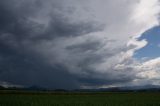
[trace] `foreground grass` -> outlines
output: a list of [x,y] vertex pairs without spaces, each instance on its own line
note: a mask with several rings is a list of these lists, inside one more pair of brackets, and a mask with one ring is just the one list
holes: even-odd
[[51,92],[45,93],[41,92],[37,93],[33,92],[2,92],[0,94],[0,106],[160,106],[160,93],[49,93]]

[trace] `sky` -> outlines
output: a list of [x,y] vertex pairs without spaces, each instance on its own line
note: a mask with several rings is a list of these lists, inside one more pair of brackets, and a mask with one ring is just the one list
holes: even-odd
[[156,27],[154,27],[147,31],[143,34],[142,35],[139,39],[146,39],[148,42],[148,44],[144,47],[141,49],[137,51],[136,50],[135,57],[140,58],[147,58],[145,59],[149,58],[147,59],[155,58],[159,57],[160,53],[160,35],[159,37],[160,33],[160,27],[158,26]]
[[159,39],[160,29],[159,24],[160,20],[159,16],[160,10],[160,0],[81,0],[5,0],[0,1],[0,85],[5,86],[39,86],[52,89],[70,89],[93,88],[101,88],[127,86],[158,85],[160,85],[160,44]]

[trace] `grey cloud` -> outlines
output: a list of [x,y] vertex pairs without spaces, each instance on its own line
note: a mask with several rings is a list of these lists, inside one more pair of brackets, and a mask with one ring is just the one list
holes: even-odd
[[[68,36],[74,36],[83,35],[92,32],[97,31],[102,29],[103,27],[99,25],[95,25],[95,22],[91,21],[92,22],[86,22],[76,23],[70,22],[70,21],[69,17],[66,17],[66,13],[68,16],[73,14],[60,8],[63,6],[58,7],[59,4],[60,6],[60,3],[56,4],[58,2],[55,0],[51,1],[47,1],[45,2],[40,0],[36,0],[30,1],[32,0],[27,1],[23,1],[11,0],[10,2],[6,1],[5,2],[1,2],[1,10],[0,8],[1,14],[1,33],[10,33],[14,35],[17,40],[17,42],[23,40],[30,39],[28,40],[47,39],[54,39],[55,37]],[[48,21],[48,25],[46,26],[42,23],[36,22],[38,21],[40,17],[45,18],[41,20]],[[51,2],[52,7],[48,6],[52,9],[50,10],[47,8],[48,4],[46,3]],[[41,14],[41,11],[45,11],[43,12]]]
[[[92,7],[90,11],[88,8],[89,4],[85,7],[86,3],[90,3],[90,0],[84,1],[64,0],[7,0],[3,1],[0,1],[0,81],[5,81],[20,85],[38,85],[50,88],[79,88],[84,85],[92,86],[96,86],[120,84],[132,82],[136,77],[136,73],[134,69],[126,66],[134,63],[132,57],[127,56],[127,52],[137,47],[137,45],[128,47],[126,45],[128,38],[132,36],[140,30],[141,32],[141,28],[138,28],[135,33],[133,29],[137,28],[137,24],[133,25],[133,23],[129,21],[130,17],[128,14],[131,10],[124,11],[122,14],[118,13],[120,21],[116,21],[118,16],[117,13],[112,13],[108,8],[100,8],[98,3],[110,3],[114,5],[115,1],[102,2],[96,1],[97,7]],[[120,9],[122,9],[123,11],[122,4],[129,6],[125,8],[130,9],[131,3],[129,5],[124,0],[123,3],[117,2],[117,6],[120,3]],[[116,68],[117,65],[124,65],[124,67]],[[132,24],[131,29],[128,28],[128,24]],[[114,6],[115,11],[121,11]],[[121,23],[125,24],[122,29],[119,27],[122,27]],[[106,16],[107,13],[112,16]],[[106,15],[104,9],[107,10]],[[96,15],[91,13],[96,12]],[[110,5],[109,9],[113,7]],[[94,19],[98,17],[98,20]],[[112,25],[112,19],[114,20]],[[127,35],[131,33],[132,35]],[[92,8],[94,8],[92,12]]]
[[[69,89],[73,88],[77,88],[78,86],[77,82],[73,76],[66,72],[66,69],[57,65],[55,67],[51,67],[46,64],[35,56],[16,51],[12,48],[10,48],[2,44],[1,43],[0,62],[0,80],[24,86],[30,86],[34,85],[41,86],[48,88],[65,88]],[[70,84],[70,86],[67,85]]]
[[[63,12],[60,14],[53,11],[47,15],[51,18],[48,25],[46,26],[33,20],[30,20],[30,17],[34,16],[39,10],[43,9],[43,1],[33,0],[35,1],[26,1],[20,0],[22,1],[13,0],[9,1],[1,1],[0,12],[0,42],[1,40],[0,49],[1,49],[0,56],[1,56],[0,63],[1,68],[0,69],[0,80],[25,86],[38,85],[50,88],[75,88],[80,87],[79,83],[76,77],[67,72],[68,69],[61,65],[56,64],[52,66],[48,65],[37,55],[35,55],[33,51],[28,51],[28,48],[32,48],[29,46],[33,46],[41,42],[41,40],[45,40],[49,42],[53,39],[59,37],[79,36],[98,30],[102,30],[90,22],[80,23],[73,23],[69,22],[67,18],[63,15]],[[53,4],[57,2],[56,1],[51,5],[56,7],[52,9],[56,9],[61,12],[61,8],[57,7],[58,4]],[[25,42],[29,42],[26,45]]]

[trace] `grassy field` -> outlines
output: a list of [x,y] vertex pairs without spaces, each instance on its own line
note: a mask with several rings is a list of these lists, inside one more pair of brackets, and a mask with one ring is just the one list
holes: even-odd
[[0,95],[0,106],[160,106],[160,93],[118,93],[52,93],[50,92],[46,93],[41,92],[37,93],[33,92],[9,92],[5,91],[7,92],[1,92]]

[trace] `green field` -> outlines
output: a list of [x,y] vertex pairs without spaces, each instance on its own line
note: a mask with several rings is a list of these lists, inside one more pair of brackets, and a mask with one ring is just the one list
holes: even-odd
[[0,95],[0,106],[160,106],[160,93],[141,93],[118,93],[59,93],[43,92],[39,93],[31,92],[1,92]]

